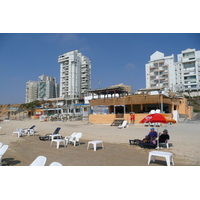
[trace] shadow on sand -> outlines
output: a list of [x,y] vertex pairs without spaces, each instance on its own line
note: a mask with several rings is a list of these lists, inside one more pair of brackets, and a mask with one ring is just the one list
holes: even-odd
[[13,158],[5,158],[3,159],[2,160],[2,166],[13,166],[18,164],[22,162],[18,160],[16,160]]

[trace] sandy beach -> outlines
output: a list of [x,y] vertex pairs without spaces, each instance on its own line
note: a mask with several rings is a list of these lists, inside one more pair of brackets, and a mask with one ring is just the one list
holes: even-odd
[[[53,122],[41,122],[38,120],[33,120],[17,121],[13,120],[8,122],[4,122],[0,124],[1,128],[0,133],[0,141],[4,144],[8,144],[9,148],[2,158],[2,162],[3,166],[29,166],[34,159],[39,155],[43,155],[47,157],[47,161],[45,165],[48,165],[54,161],[60,162],[64,166],[147,166],[148,153],[153,149],[143,149],[138,146],[129,145],[129,139],[142,139],[149,132],[150,128],[141,124],[129,126],[128,128],[122,129],[117,129],[117,127],[108,125],[95,125],[84,122],[70,121],[72,122],[63,122],[59,121]],[[163,129],[168,129],[170,136],[170,149],[164,148],[158,151],[164,151],[173,153],[175,166],[200,166],[200,157],[199,153],[200,145],[199,143],[200,139],[199,128],[200,130],[200,124],[178,123],[171,125],[164,125],[158,128],[158,132],[162,132]],[[50,141],[43,141],[39,140],[39,136],[43,136],[48,133],[53,133],[57,127],[61,127],[60,134],[64,137],[70,135],[74,132],[82,132],[81,145],[75,147],[71,145],[64,147],[62,143],[57,150],[55,142],[51,148],[50,145]],[[34,136],[17,137],[12,135],[13,131],[15,131],[17,127],[22,128],[28,128],[32,126],[36,124],[37,132]],[[87,148],[88,142],[94,140],[102,140],[104,143],[105,149],[98,148],[95,153],[91,147],[88,151]],[[165,159],[160,158],[156,162],[149,165],[153,166],[166,166]]]

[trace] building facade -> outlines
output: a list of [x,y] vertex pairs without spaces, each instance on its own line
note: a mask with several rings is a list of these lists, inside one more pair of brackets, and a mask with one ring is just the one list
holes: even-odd
[[26,84],[26,98],[25,103],[29,103],[36,100],[46,100],[49,98],[55,98],[59,96],[59,84],[56,83],[56,81],[55,77],[51,77],[46,75],[43,75],[38,77],[38,81],[28,81]]
[[200,51],[196,51],[195,49],[187,49],[177,55],[177,62],[175,62],[174,55],[168,56],[164,56],[164,53],[157,51],[150,56],[150,61],[145,65],[146,69],[146,88],[156,88],[163,87],[173,92],[186,92],[186,93],[190,92],[196,94],[200,89]]
[[38,81],[28,81],[26,84],[26,96],[25,103],[29,103],[36,100],[38,96]]
[[177,55],[177,63],[175,63],[175,73],[176,81],[175,79],[176,86],[176,90],[184,92],[185,90],[186,92],[189,91],[194,92],[200,90],[200,83],[199,85],[200,79],[200,51],[196,51],[195,49],[187,49],[183,51],[182,52],[182,53]]
[[173,86],[175,83],[175,72],[174,57],[173,53],[171,56],[164,56],[164,53],[162,53],[158,51],[155,52],[155,53],[150,56],[150,60],[148,64],[146,64],[146,88],[151,88],[164,87],[173,90]]
[[59,96],[59,86],[56,82],[56,78],[54,77],[49,76],[45,75],[43,75],[38,77],[38,98],[36,99],[41,100],[45,100],[49,98],[55,98]]
[[91,89],[91,61],[86,57],[81,54],[78,50],[74,50],[74,51],[69,52],[59,56],[58,59],[59,64],[60,62],[60,97],[63,97],[67,99],[77,99],[81,98],[85,96],[87,91]]

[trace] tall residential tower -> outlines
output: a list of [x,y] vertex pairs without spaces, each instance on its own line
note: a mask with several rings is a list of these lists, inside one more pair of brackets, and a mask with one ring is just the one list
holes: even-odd
[[187,49],[183,51],[182,50],[181,54],[178,54],[178,61],[175,65],[176,89],[179,91],[183,90],[185,91],[189,91],[200,90],[200,51],[196,51],[195,49]]
[[74,51],[69,52],[59,56],[58,59],[59,64],[60,62],[60,97],[66,98],[69,99],[76,99],[84,97],[87,91],[87,90],[91,90],[91,61],[86,57],[81,54],[78,50],[74,50]]
[[175,71],[174,61],[174,57],[173,53],[171,56],[164,56],[164,54],[158,51],[155,52],[155,53],[150,56],[150,60],[148,64],[146,64],[146,88],[158,88],[163,87],[172,89],[174,84],[175,84],[175,75],[174,71]]

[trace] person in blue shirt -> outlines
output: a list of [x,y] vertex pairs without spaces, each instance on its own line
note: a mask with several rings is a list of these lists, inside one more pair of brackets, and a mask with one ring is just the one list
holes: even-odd
[[142,147],[148,146],[152,147],[156,147],[156,139],[158,135],[154,128],[151,128],[149,134],[145,136],[146,137],[142,140],[141,145],[142,143]]
[[150,139],[156,139],[158,137],[158,133],[156,132],[154,128],[151,128],[149,133],[148,136]]

